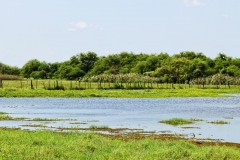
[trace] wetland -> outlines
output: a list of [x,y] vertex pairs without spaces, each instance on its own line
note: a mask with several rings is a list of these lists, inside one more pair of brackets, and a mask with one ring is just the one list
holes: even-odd
[[[27,130],[52,130],[60,132],[78,131],[79,132],[94,131],[102,134],[115,135],[122,135],[126,133],[134,133],[162,135],[172,135],[184,138],[192,138],[193,133],[198,140],[209,141],[240,143],[239,131],[240,119],[240,98],[237,94],[230,97],[206,98],[123,98],[0,98],[0,105],[1,117],[9,117],[0,121],[1,128],[9,128]],[[177,117],[178,118],[192,120],[191,123],[176,125],[172,125],[159,122]]]

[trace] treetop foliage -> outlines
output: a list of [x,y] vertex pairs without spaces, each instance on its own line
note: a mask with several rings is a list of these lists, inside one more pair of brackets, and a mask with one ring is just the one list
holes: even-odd
[[197,78],[206,77],[218,74],[222,74],[236,77],[240,77],[240,58],[232,58],[223,53],[219,53],[216,58],[212,59],[206,56],[202,53],[197,53],[190,51],[185,52],[181,52],[172,56],[166,53],[152,54],[144,54],[146,53],[135,54],[131,52],[122,52],[118,54],[111,54],[107,56],[100,56],[99,58],[95,52],[80,53],[73,56],[68,60],[64,62],[47,63],[46,61],[41,62],[36,59],[29,60],[22,68],[12,67],[2,63],[0,63],[0,74],[8,74],[21,76],[25,78],[44,79],[59,79],[78,80],[84,77],[89,77],[101,75],[134,74],[146,75],[152,77],[158,78],[163,82],[176,82],[183,83]]

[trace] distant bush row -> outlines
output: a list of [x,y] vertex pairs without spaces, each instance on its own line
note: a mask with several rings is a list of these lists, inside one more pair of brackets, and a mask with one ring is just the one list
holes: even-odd
[[[240,58],[232,58],[223,53],[219,53],[216,58],[212,59],[206,56],[202,53],[188,52],[183,52],[171,56],[167,53],[151,54],[147,54],[143,53],[137,54],[125,52],[121,52],[120,54],[113,54],[106,56],[97,56],[97,54],[93,52],[88,52],[86,53],[80,53],[72,57],[68,60],[64,62],[47,63],[46,61],[40,62],[39,60],[35,59],[28,61],[22,68],[12,67],[2,63],[0,63],[0,79],[19,79],[18,75],[23,78],[44,79],[55,79],[78,80],[90,79],[94,80],[98,79],[99,82],[107,79],[102,76],[109,77],[114,75],[118,75],[118,80],[121,80],[130,75],[137,75],[140,79],[145,76],[164,83],[189,83],[195,81],[202,84],[213,83],[238,83],[237,77],[240,77]],[[7,75],[14,75],[17,77],[11,76]],[[224,76],[226,80],[222,80]]]

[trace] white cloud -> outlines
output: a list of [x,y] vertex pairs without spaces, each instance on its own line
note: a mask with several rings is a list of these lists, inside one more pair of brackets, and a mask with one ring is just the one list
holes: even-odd
[[98,25],[89,24],[86,22],[81,21],[77,22],[71,23],[71,27],[67,29],[69,30],[67,31],[69,31],[73,32],[78,30],[81,29],[90,28],[88,27],[95,28],[100,28],[100,26]]
[[81,22],[78,22],[72,25],[75,26],[76,28],[83,29],[88,27],[88,24],[85,22],[79,21]]
[[219,16],[226,18],[230,17],[229,16],[228,14],[222,14]]
[[183,3],[188,7],[193,7],[202,6],[205,4],[203,3],[202,3],[197,0],[183,0]]
[[71,27],[68,28],[68,31],[73,32],[78,30],[79,29],[84,29],[88,27],[88,24],[86,22],[81,21],[77,22],[71,23]]

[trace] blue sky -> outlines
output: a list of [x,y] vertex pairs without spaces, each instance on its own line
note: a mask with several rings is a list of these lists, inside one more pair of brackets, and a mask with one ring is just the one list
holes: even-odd
[[33,0],[0,0],[0,62],[13,66],[21,67],[28,61],[35,58],[41,61],[51,62],[62,62],[70,59],[70,57],[78,53],[83,52],[93,51],[99,56],[117,53],[124,51],[137,53],[158,53],[165,52],[171,55],[186,51],[203,52],[207,57],[215,58],[220,52],[235,58],[240,56],[240,0]]

